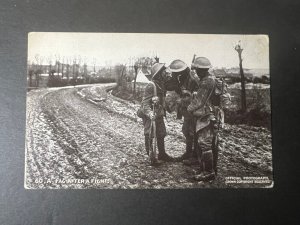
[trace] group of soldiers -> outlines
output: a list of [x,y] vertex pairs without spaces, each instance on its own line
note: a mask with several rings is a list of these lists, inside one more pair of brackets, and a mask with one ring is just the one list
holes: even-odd
[[[213,97],[216,84],[215,77],[208,72],[211,67],[211,62],[205,57],[196,57],[193,61],[190,69],[184,61],[178,59],[173,61],[167,68],[164,63],[157,63],[152,66],[151,71],[151,82],[146,86],[141,106],[144,116],[142,117],[144,126],[145,144],[146,151],[148,156],[153,147],[153,138],[157,140],[158,157],[156,163],[158,166],[162,161],[171,162],[182,162],[186,165],[198,165],[200,171],[193,178],[198,181],[207,181],[215,179],[217,173],[218,139],[219,119],[217,115],[217,106],[213,104]],[[186,146],[184,154],[177,158],[173,158],[166,153],[164,139],[166,135],[166,129],[164,121],[164,117],[168,108],[165,99],[167,91],[175,91],[180,97],[177,101],[177,119],[184,119],[182,130],[186,140]]]

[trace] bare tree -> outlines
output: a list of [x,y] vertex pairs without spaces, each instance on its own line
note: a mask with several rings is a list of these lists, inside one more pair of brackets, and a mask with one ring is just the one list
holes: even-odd
[[82,59],[80,55],[79,54],[77,60],[77,64],[76,69],[77,67],[76,74],[76,81],[79,75],[80,66],[82,61]]
[[69,84],[70,69],[70,65],[72,61],[71,58],[67,57],[66,60],[66,72],[67,80],[67,84]]
[[237,51],[239,59],[239,63],[241,79],[241,110],[242,112],[246,112],[247,109],[246,104],[246,97],[245,82],[245,78],[243,69],[242,64],[243,59],[242,57],[242,53],[243,49],[241,45],[241,41],[240,40],[236,46],[235,45],[235,50]]
[[60,56],[61,55],[57,54],[55,56],[55,64],[57,73],[59,76],[60,70]]
[[66,57],[64,55],[62,58],[61,69],[62,73],[61,71],[62,75],[62,79],[64,76],[64,71],[65,61]]
[[125,77],[125,73],[126,65],[121,64],[117,64],[119,65],[116,65],[114,69],[115,69],[115,73],[117,77],[117,86],[119,86],[123,88],[126,88],[125,81],[126,83],[126,79],[124,79]]
[[87,66],[87,59],[85,56],[83,59],[83,72],[86,84],[87,82],[88,84],[90,80],[88,75]]
[[49,76],[51,74],[52,70],[52,56],[51,55],[47,57],[48,67],[49,65],[48,69],[49,67]]
[[77,57],[75,55],[72,60],[73,64],[72,65],[72,71],[73,69],[72,76],[75,81],[77,79],[76,76],[75,72],[76,72]]
[[39,87],[40,75],[42,72],[42,65],[44,58],[38,54],[36,54],[35,57],[36,64],[35,77],[36,83],[36,87]]
[[95,74],[96,71],[96,67],[95,69],[96,65],[96,58],[93,58],[92,62],[93,66],[93,71]]
[[34,62],[32,61],[33,62],[28,61],[27,66],[28,64],[28,70],[27,68],[29,79],[29,86],[32,87],[32,80],[34,73]]

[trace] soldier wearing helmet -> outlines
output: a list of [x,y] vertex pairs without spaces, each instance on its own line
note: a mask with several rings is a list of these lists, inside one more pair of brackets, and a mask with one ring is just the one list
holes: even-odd
[[[173,158],[168,155],[165,151],[164,139],[166,135],[166,128],[164,122],[164,118],[166,110],[165,102],[166,90],[165,86],[167,81],[165,73],[166,68],[164,63],[155,63],[151,69],[152,82],[147,85],[145,89],[142,102],[142,106],[144,114],[143,120],[145,140],[145,148],[148,155],[150,150],[152,141],[150,135],[149,137],[151,126],[151,120],[155,120],[156,128],[156,132],[158,152],[158,160],[167,161],[173,161]],[[154,116],[153,109],[153,105],[156,104],[155,108],[156,110]],[[155,89],[156,91],[156,96],[155,96]]]
[[203,57],[197,57],[192,64],[192,68],[195,69],[197,74],[200,79],[199,88],[197,93],[195,97],[191,102],[191,104],[187,107],[187,111],[194,115],[197,119],[196,124],[196,131],[199,148],[199,154],[200,156],[199,161],[200,165],[201,173],[195,176],[195,179],[205,181],[210,180],[215,178],[216,166],[216,159],[215,148],[217,148],[216,131],[216,119],[214,111],[214,107],[211,102],[211,98],[214,93],[215,85],[215,78],[208,71],[211,66],[210,62],[207,58]]
[[180,96],[180,98],[177,103],[178,103],[178,107],[177,118],[181,120],[181,114],[184,118],[184,123],[183,121],[182,131],[186,139],[186,148],[185,152],[179,159],[185,163],[189,164],[189,161],[185,160],[196,156],[196,151],[197,145],[194,138],[195,134],[195,122],[192,114],[190,114],[187,110],[188,105],[191,103],[192,95],[194,92],[198,90],[198,84],[199,80],[197,76],[191,72],[189,68],[186,63],[181,60],[177,59],[170,64],[169,68],[172,73],[172,78],[176,80],[178,87],[176,91]]

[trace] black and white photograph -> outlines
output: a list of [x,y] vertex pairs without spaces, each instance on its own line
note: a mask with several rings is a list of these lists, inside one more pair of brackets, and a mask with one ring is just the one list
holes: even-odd
[[262,34],[192,34],[160,33],[78,33],[56,32],[30,32],[28,36],[25,157],[25,173],[24,188],[29,189],[177,189],[200,188],[272,188],[274,184],[273,175],[271,121],[269,47],[269,36]]

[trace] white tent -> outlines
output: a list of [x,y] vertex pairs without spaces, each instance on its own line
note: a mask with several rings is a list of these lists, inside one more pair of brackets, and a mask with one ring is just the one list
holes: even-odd
[[[136,82],[139,83],[149,83],[149,81],[147,77],[145,76],[149,74],[145,74],[142,70],[143,69],[140,69],[137,75]],[[134,82],[134,81],[135,80],[131,81]]]

